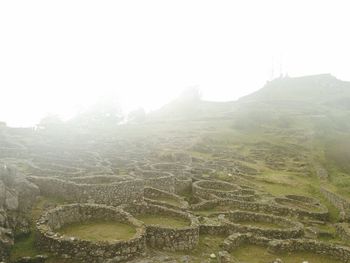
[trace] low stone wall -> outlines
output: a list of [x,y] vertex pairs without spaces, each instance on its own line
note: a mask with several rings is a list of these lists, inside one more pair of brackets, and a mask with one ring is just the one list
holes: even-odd
[[201,222],[200,225],[200,235],[221,235],[226,236],[230,234],[230,227],[227,225],[226,225],[219,223],[212,223],[204,222],[206,223]]
[[186,174],[182,176],[177,176],[175,179],[175,193],[178,194],[188,193],[192,191],[192,179],[190,174]]
[[188,213],[177,210],[170,209],[156,205],[153,205],[144,203],[139,205],[127,205],[121,206],[124,210],[135,216],[140,215],[160,215],[171,216],[180,218],[184,218],[190,222],[190,226],[186,227],[178,228],[165,227],[157,225],[146,225],[147,240],[147,244],[151,247],[157,248],[170,251],[181,251],[190,250],[196,247],[199,241],[199,223],[196,217]]
[[350,202],[344,198],[333,192],[322,187],[321,188],[321,193],[336,207],[340,210],[340,217],[342,221],[350,222]]
[[211,175],[215,173],[216,171],[217,170],[204,166],[206,165],[198,165],[198,164],[191,168],[191,174],[196,175],[197,175],[198,180],[203,180],[202,175]]
[[157,164],[153,164],[150,166],[151,170],[155,170],[169,172],[175,175],[176,176],[180,176],[185,174],[185,173],[190,171],[192,169],[188,166],[183,164],[177,163],[155,163]]
[[42,195],[49,196],[58,197],[71,202],[92,203],[111,205],[116,206],[125,203],[139,202],[143,200],[144,181],[140,180],[124,181],[107,184],[80,184],[55,178],[37,177],[29,177],[28,179],[39,187]]
[[192,191],[193,195],[206,199],[225,198],[229,198],[237,200],[247,201],[251,201],[255,200],[255,196],[252,192],[252,190],[242,189],[237,185],[231,184],[223,181],[211,180],[200,180],[192,183]]
[[[189,208],[189,204],[184,199],[179,196],[178,195],[157,189],[148,187],[144,188],[144,200],[149,203],[151,204],[158,205],[170,208],[175,209],[187,210]],[[168,200],[166,199],[173,200],[173,202],[169,202],[163,201],[161,200]]]
[[137,170],[132,173],[135,177],[135,178],[143,180],[146,187],[150,187],[166,191],[170,193],[175,193],[175,177],[173,174],[166,172],[151,170]]
[[156,188],[162,190],[167,191],[170,193],[175,193],[175,180],[174,176],[163,176],[165,177],[160,177],[154,178],[144,179],[145,183],[145,186],[150,187]]
[[237,248],[245,244],[249,244],[261,246],[266,246],[266,248],[271,240],[271,239],[265,237],[261,237],[251,233],[243,233],[245,234],[239,233],[234,233],[227,237],[224,241],[222,245],[223,249],[229,252],[231,252]]
[[[36,243],[39,248],[48,251],[57,255],[64,255],[85,262],[99,263],[106,262],[111,259],[115,262],[127,260],[144,253],[145,249],[146,232],[142,223],[134,218],[129,214],[123,211],[119,208],[105,206],[101,205],[83,204],[73,204],[58,207],[45,213],[36,223],[36,231],[37,236]],[[55,231],[66,225],[78,222],[90,221],[92,220],[102,220],[115,221],[129,224],[135,227],[137,232],[132,239],[124,241],[102,242],[96,242],[63,236]]]
[[329,210],[317,200],[313,198],[309,198],[305,196],[289,195],[288,196],[276,197],[273,200],[275,204],[287,207],[293,208],[299,210],[302,214],[302,210],[304,213],[311,212],[323,212],[325,213]]
[[270,252],[278,254],[278,253],[307,252],[325,255],[330,256],[341,261],[346,263],[350,262],[350,248],[333,244],[318,241],[310,239],[293,239],[283,240],[271,239],[264,237],[258,236],[254,234],[250,233],[242,234],[236,233],[231,235],[225,239],[222,246],[226,251],[231,252],[240,246],[245,244],[249,244],[261,246],[265,246]]
[[[304,235],[303,226],[301,223],[292,221],[283,217],[275,216],[259,213],[240,211],[234,211],[226,214],[222,221],[229,229],[229,233],[245,233],[249,232],[259,236],[263,236],[269,238],[281,239],[296,238],[300,237]],[[258,226],[254,226],[254,222],[259,222],[275,224],[277,227],[267,228]],[[253,225],[244,225],[240,222],[251,222]]]
[[96,175],[94,176],[87,176],[71,177],[66,179],[69,181],[70,181],[74,182],[78,184],[105,184],[116,183],[124,181],[129,181],[134,179],[132,176],[128,175]]
[[320,204],[319,200],[316,199],[311,197],[299,195],[288,194],[290,195],[285,195],[284,197],[289,199],[299,201],[305,203],[311,204],[318,205]]
[[220,205],[225,206],[229,206],[231,210],[235,210],[252,211],[281,216],[301,217],[306,217],[324,221],[328,220],[329,215],[328,211],[320,212],[307,211],[293,208],[290,208],[283,206],[276,205],[257,202],[246,202],[237,200],[227,199],[218,199],[214,200],[207,200],[200,203],[191,206],[192,210],[196,211],[201,210],[205,210],[212,209]]
[[306,239],[291,239],[289,240],[274,240],[269,243],[268,249],[271,251],[276,253],[287,252],[303,251],[310,252],[317,254],[327,255],[335,258],[344,262],[350,262],[350,248],[348,247],[318,241],[314,240]]
[[339,236],[342,239],[346,241],[350,241],[350,230],[349,226],[350,227],[348,223],[338,223],[340,224],[335,224],[336,232]]

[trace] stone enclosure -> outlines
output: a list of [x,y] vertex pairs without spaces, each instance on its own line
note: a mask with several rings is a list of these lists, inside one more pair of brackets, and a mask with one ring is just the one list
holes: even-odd
[[[146,230],[142,223],[120,209],[101,205],[79,204],[74,204],[59,207],[49,211],[42,216],[36,223],[37,237],[37,243],[39,247],[58,255],[68,255],[69,257],[84,261],[95,262],[104,262],[107,260],[113,260],[113,262],[125,261],[130,258],[141,255],[145,250]],[[124,241],[104,242],[95,242],[87,240],[83,240],[75,237],[67,237],[56,232],[64,226],[69,224],[83,222],[93,220],[99,220],[111,222],[118,222],[128,224],[136,228],[136,233],[132,239]]]
[[[198,141],[197,131],[186,134],[186,141],[176,133],[163,138],[151,137],[145,139],[135,139],[138,135],[129,139],[115,138],[111,135],[92,136],[82,135],[63,142],[56,138],[42,144],[33,143],[22,149],[18,143],[5,147],[1,153],[8,163],[22,170],[23,174],[10,181],[8,168],[3,168],[3,174],[0,178],[0,262],[29,262],[19,260],[35,260],[35,255],[30,259],[11,259],[11,251],[18,240],[14,238],[19,234],[34,240],[35,250],[42,255],[55,256],[68,263],[85,262],[129,262],[133,263],[148,262],[199,262],[204,263],[229,262],[240,263],[235,257],[235,251],[248,243],[263,247],[270,251],[290,253],[304,251],[328,256],[341,262],[350,262],[348,243],[350,239],[348,212],[349,204],[347,200],[327,189],[321,189],[319,196],[310,197],[302,195],[270,192],[260,186],[275,187],[274,183],[262,178],[257,163],[266,160],[270,166],[274,160],[279,164],[283,158],[296,159],[301,156],[284,157],[279,154],[269,155],[264,152],[265,143],[255,145],[250,151],[250,157],[238,154],[235,147],[225,147],[224,143],[213,147],[206,142]],[[71,235],[62,234],[61,230],[67,227],[96,221],[123,223],[136,230],[133,236],[124,240],[90,240]],[[339,210],[340,220],[336,219],[328,208],[334,206]],[[30,134],[33,141],[38,141],[38,134]],[[40,200],[47,201],[48,205],[40,205]],[[39,213],[38,217],[32,216],[32,211]],[[305,171],[302,164],[298,169]],[[211,138],[211,142],[219,139]],[[253,184],[260,181],[261,185]]]
[[[60,178],[32,177],[27,178],[39,187],[43,195],[60,197],[77,204],[61,206],[47,212],[38,220],[36,226],[38,234],[37,245],[42,249],[58,255],[63,254],[75,259],[85,261],[88,257],[91,262],[117,262],[139,257],[147,253],[147,248],[168,251],[191,251],[198,246],[201,235],[219,235],[228,236],[221,246],[229,253],[237,247],[247,243],[262,245],[270,250],[291,251],[308,251],[314,253],[325,253],[344,262],[348,262],[348,249],[316,241],[305,239],[304,225],[297,220],[304,219],[328,221],[328,210],[315,199],[304,196],[291,195],[262,199],[259,192],[242,184],[236,184],[218,180],[207,180],[199,179],[196,173],[185,179],[183,174],[177,176],[169,172],[137,169],[130,172],[129,175],[72,177],[68,180]],[[62,226],[94,219],[125,222],[134,226],[137,230],[135,237],[129,240],[112,242],[97,242],[62,236],[56,231]],[[189,223],[181,227],[167,226],[142,221],[146,216],[180,219]],[[189,203],[175,193],[191,193],[193,203]],[[339,226],[338,231],[342,237],[346,236],[344,229]]]

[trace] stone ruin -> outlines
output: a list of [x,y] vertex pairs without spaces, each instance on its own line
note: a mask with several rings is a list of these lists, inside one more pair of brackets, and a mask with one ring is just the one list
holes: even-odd
[[[197,246],[201,234],[221,234],[229,237],[222,243],[223,251],[230,252],[236,247],[245,243],[258,244],[266,247],[272,251],[308,251],[330,255],[345,262],[349,262],[348,249],[313,240],[305,239],[304,227],[302,223],[298,222],[298,218],[308,218],[323,221],[328,219],[328,210],[315,199],[302,196],[296,196],[274,197],[268,201],[262,201],[257,191],[250,187],[217,180],[199,180],[194,176],[189,184],[186,180],[186,185],[190,184],[192,195],[197,199],[197,203],[190,204],[175,193],[183,191],[183,187],[177,188],[176,176],[168,172],[163,174],[156,171],[148,170],[141,173],[130,173],[136,178],[132,181],[129,176],[103,176],[76,177],[69,180],[43,177],[28,177],[30,181],[38,186],[42,194],[64,198],[73,204],[58,207],[45,213],[36,223],[37,237],[37,245],[44,251],[80,260],[92,262],[121,262],[131,258],[142,256],[146,253],[147,247],[161,249],[167,251],[189,251]],[[56,232],[61,226],[75,222],[81,222],[97,218],[126,222],[137,227],[137,235],[131,240],[110,243],[105,241],[101,244],[60,235]],[[157,225],[146,225],[134,218],[141,214],[162,215],[185,218],[189,223],[189,227],[177,228],[165,227]],[[218,206],[225,206],[227,210],[210,213],[209,217],[198,216],[197,211],[213,209]],[[275,224],[275,227],[254,226],[255,222],[260,223]],[[315,208],[310,210],[302,209],[300,203]],[[159,201],[163,198],[175,200],[173,202]],[[280,216],[289,216],[290,219]]]
[[[87,262],[104,262],[107,260],[114,262],[124,261],[134,257],[142,255],[145,251],[145,247],[146,231],[144,225],[129,214],[124,212],[122,209],[103,205],[83,204],[72,204],[58,207],[45,213],[36,223],[37,240],[36,241],[39,247],[56,255],[63,255]],[[67,237],[56,232],[57,230],[66,225],[78,222],[83,222],[89,220],[106,220],[114,222],[120,222],[129,224],[136,228],[136,233],[131,239],[124,241],[94,242],[72,237]]]
[[[214,152],[221,151],[210,161],[180,151],[191,143],[179,143],[178,148],[169,142],[169,138],[154,138],[136,143],[127,141],[102,142],[95,138],[88,140],[53,143],[33,144],[23,148],[16,144],[6,146],[0,154],[8,165],[2,165],[0,169],[0,259],[4,262],[9,262],[10,250],[14,243],[16,235],[22,235],[35,230],[35,245],[42,254],[49,253],[80,262],[158,262],[156,258],[159,254],[176,252],[189,254],[200,246],[201,237],[220,235],[225,237],[221,244],[219,251],[211,251],[209,258],[199,259],[203,262],[237,262],[230,253],[245,244],[253,244],[261,246],[272,252],[283,252],[306,251],[331,257],[342,262],[350,262],[350,248],[345,245],[322,241],[308,230],[315,226],[331,225],[328,208],[317,199],[299,195],[272,196],[249,182],[250,177],[256,176],[258,172],[225,159],[224,149],[212,150]],[[60,228],[78,222],[87,222],[92,220],[105,220],[113,222],[123,222],[136,228],[136,234],[128,240],[98,242],[60,234]],[[350,240],[348,213],[349,203],[327,189],[322,189],[324,196],[340,210],[342,221],[334,225],[337,236],[346,243]],[[39,196],[62,200],[67,204],[45,208],[41,216],[34,223],[27,215]],[[149,214],[182,219],[188,222],[188,226],[178,227],[148,224],[136,218]],[[157,153],[160,148],[169,149],[166,155],[161,156]],[[44,262],[42,258],[34,257],[29,262]],[[22,173],[9,167],[25,167]],[[175,258],[173,262],[182,262]],[[226,176],[219,178],[220,173]]]

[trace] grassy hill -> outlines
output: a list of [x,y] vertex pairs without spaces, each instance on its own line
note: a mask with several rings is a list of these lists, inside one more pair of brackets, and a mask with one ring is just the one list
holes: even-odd
[[[278,192],[286,189],[276,182],[285,182],[284,186],[292,191],[296,190],[294,184],[299,182],[301,186],[297,190],[301,193],[307,194],[310,185],[316,189],[322,184],[337,188],[337,192],[350,196],[348,189],[350,185],[350,82],[341,81],[328,74],[318,75],[294,78],[289,77],[276,79],[267,83],[262,89],[235,102],[206,102],[198,99],[185,101],[177,100],[165,106],[160,110],[152,114],[148,119],[150,123],[157,121],[176,123],[178,129],[191,129],[195,120],[200,126],[200,135],[192,153],[212,158],[216,151],[209,148],[225,151],[229,148],[230,154],[235,156],[238,166],[247,167],[257,170],[262,176],[258,183]],[[317,174],[319,169],[325,170],[328,174],[327,182],[320,182]],[[241,160],[254,160],[254,162],[246,161]]]

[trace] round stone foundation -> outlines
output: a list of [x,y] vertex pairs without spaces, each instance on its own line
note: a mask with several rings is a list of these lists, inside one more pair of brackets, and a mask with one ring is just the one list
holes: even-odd
[[[114,260],[111,262],[118,262],[130,259],[144,253],[146,245],[146,231],[143,224],[121,209],[102,205],[84,204],[73,204],[58,207],[47,212],[38,220],[36,225],[37,237],[37,244],[39,248],[50,252],[57,255],[65,255],[70,258],[76,259],[85,262],[105,262],[108,260]],[[75,223],[99,221],[120,223],[125,224],[136,230],[131,238],[127,240],[94,241],[77,237],[69,236],[60,233],[60,229]]]
[[199,239],[199,223],[196,217],[188,213],[179,210],[175,210],[156,205],[147,204],[145,204],[124,206],[123,209],[145,223],[146,224],[147,244],[151,247],[172,251],[179,251],[190,250],[197,246]]
[[327,207],[323,205],[317,200],[313,198],[304,196],[294,195],[288,195],[280,197],[275,197],[273,202],[277,205],[285,207],[290,209],[300,216],[301,217],[305,216],[310,217],[315,217],[313,218],[319,217],[319,219],[323,220],[327,220],[329,215]]
[[325,207],[321,205],[319,201],[313,198],[304,196],[294,195],[286,195],[282,197],[277,197],[273,200],[280,205],[288,206],[294,208],[308,211],[321,212],[325,211],[326,209]]
[[145,187],[150,187],[158,189],[169,192],[170,193],[175,193],[175,176],[172,174],[168,172],[159,171],[155,170],[144,170],[138,169],[132,172],[135,178],[143,180],[144,182]]
[[228,213],[223,217],[222,222],[229,228],[229,232],[234,233],[253,233],[259,236],[264,236],[270,238],[280,239],[297,238],[301,237],[304,233],[302,224],[282,217],[259,213],[250,212],[242,211],[235,211]]
[[202,180],[192,183],[192,191],[193,195],[206,199],[225,198],[231,198],[236,200],[249,201],[254,201],[255,197],[252,190],[243,190],[240,186],[222,181],[214,180]]
[[76,177],[72,180],[78,181],[77,182],[50,177],[42,177],[32,176],[27,178],[39,187],[41,194],[45,196],[49,196],[62,199],[70,202],[79,203],[92,203],[106,205],[117,206],[126,203],[139,202],[143,200],[144,180],[121,180],[120,177],[114,176],[104,176]]
[[145,189],[144,187],[144,200],[148,203],[156,205],[167,207],[172,209],[176,209],[185,210],[189,209],[189,204],[181,197],[175,194],[164,191],[158,189],[146,187]]

